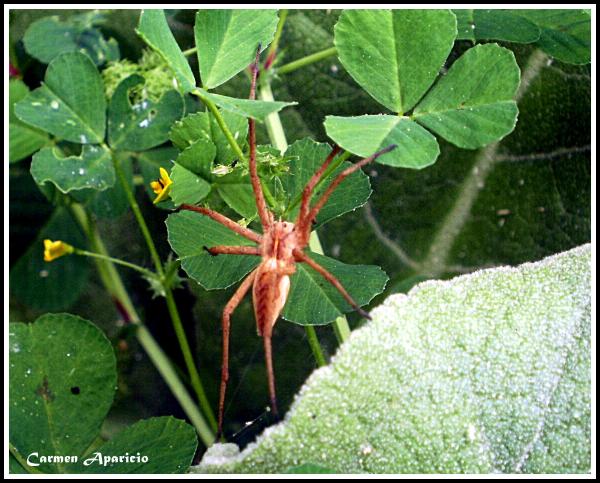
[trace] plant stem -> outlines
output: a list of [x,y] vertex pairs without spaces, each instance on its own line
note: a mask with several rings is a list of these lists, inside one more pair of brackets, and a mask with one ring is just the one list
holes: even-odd
[[134,214],[147,245],[155,266],[157,274],[162,278],[164,274],[163,266],[147,225],[136,200],[134,194],[129,185],[126,178],[119,161],[110,148],[106,147],[111,153],[115,170]]
[[107,258],[101,259],[96,259],[96,265],[101,279],[106,290],[126,313],[127,319],[136,326],[136,336],[140,344],[151,360],[193,425],[205,445],[210,446],[214,441],[214,435],[200,412],[177,375],[173,365],[141,321],[118,273],[94,224],[81,205],[73,203],[70,207],[72,215],[82,227],[88,238],[93,249]]
[[73,253],[77,255],[90,257],[112,262],[112,263],[124,266],[132,269],[141,273],[147,277],[156,277],[155,273],[136,264],[101,254],[79,249],[76,248]]
[[198,400],[210,423],[216,431],[217,424],[199,377],[184,329],[172,293],[171,289],[165,282],[165,276],[164,269],[149,230],[133,193],[128,184],[123,171],[118,160],[113,154],[113,160],[117,174],[122,186],[126,193],[127,198],[137,220],[154,262],[157,273],[162,282],[169,311],[176,335],[189,373],[192,386],[196,393]]
[[[340,344],[347,340],[350,335],[351,331],[346,317],[344,315],[337,317],[333,324],[334,331],[337,339]],[[316,231],[312,231],[310,239],[309,244],[310,249],[314,252],[320,254],[324,254],[323,249]]]
[[232,148],[236,154],[240,161],[245,161],[245,157],[241,149],[225,122],[220,112],[215,104],[209,99],[204,96],[198,89],[192,91],[192,94],[196,95],[207,107],[213,115],[219,126],[229,143]]
[[269,69],[273,64],[277,51],[279,43],[281,37],[288,13],[288,9],[281,9],[279,12],[279,19],[276,31],[272,42],[270,46],[265,64],[265,69]]
[[41,474],[43,473],[35,468],[35,467],[28,465],[26,460],[14,446],[13,444],[9,442],[9,451],[18,462],[22,466],[24,470],[31,474]]
[[197,52],[197,47],[192,47],[192,48],[182,51],[183,55],[187,57],[188,56],[192,55]]
[[277,69],[277,74],[287,74],[294,71],[298,69],[317,62],[337,54],[337,51],[336,47],[331,47],[304,57],[286,64]]
[[309,343],[312,350],[318,367],[322,367],[326,365],[326,360],[322,351],[316,332],[315,328],[312,326],[305,326],[306,331]]
[[208,400],[193,358],[177,308],[172,292],[170,287],[165,287],[165,295],[169,312],[173,323],[177,338],[179,342],[190,377],[190,382],[198,398],[198,401],[208,419],[213,430],[216,431],[217,427],[217,422],[212,411],[211,406]]

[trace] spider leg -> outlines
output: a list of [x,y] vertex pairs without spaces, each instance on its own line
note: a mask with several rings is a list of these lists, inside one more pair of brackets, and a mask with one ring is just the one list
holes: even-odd
[[276,399],[275,384],[275,380],[272,359],[271,328],[263,334],[263,339],[267,372],[270,401],[271,408],[273,416],[278,420],[279,417]]
[[299,249],[294,249],[293,253],[297,262],[302,262],[307,264],[321,275],[336,288],[351,306],[362,316],[370,320],[371,318],[369,314],[358,306],[358,305],[345,289],[336,277],[320,265]]
[[[267,232],[272,222],[272,216],[267,207],[257,171],[256,156],[256,143],[255,122],[253,118],[248,118],[249,130],[249,169],[251,182],[255,197],[258,212],[263,228],[263,233]],[[256,97],[256,83],[258,75],[258,67],[260,51],[260,44],[257,49],[255,61],[250,67],[252,78],[249,99],[253,101]]]
[[216,438],[217,443],[221,439],[223,432],[223,424],[224,406],[227,383],[229,376],[228,364],[229,362],[229,343],[230,321],[232,314],[248,291],[254,282],[256,271],[255,269],[246,277],[224,308],[222,316],[223,345],[221,379],[219,403],[218,416],[218,430]]
[[260,249],[258,247],[250,246],[233,246],[217,245],[219,246],[207,247],[202,247],[213,256],[216,256],[220,254],[239,255],[261,255]]
[[242,236],[257,243],[261,243],[262,236],[250,229],[243,227],[229,218],[209,208],[186,204],[182,204],[179,209],[182,209],[197,212],[209,217]]
[[318,213],[328,200],[332,193],[344,179],[368,163],[372,162],[380,156],[391,151],[397,147],[395,144],[393,144],[356,163],[342,171],[331,183],[327,189],[308,213],[306,216],[299,220],[299,231],[305,235],[307,240],[310,234],[312,223],[315,219]]
[[321,166],[313,175],[309,180],[303,189],[301,206],[296,223],[307,216],[310,208],[310,200],[315,187],[320,180],[324,172],[338,153],[342,150],[336,144]]

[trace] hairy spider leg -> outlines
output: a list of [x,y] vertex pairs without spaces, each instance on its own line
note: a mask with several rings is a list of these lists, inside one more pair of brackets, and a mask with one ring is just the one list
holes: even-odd
[[203,247],[207,252],[214,256],[221,254],[236,255],[255,255],[260,256],[261,252],[258,247],[250,246],[236,246],[216,245],[218,246],[207,247]]
[[[256,144],[255,121],[252,117],[248,117],[249,133],[249,169],[251,182],[255,197],[258,213],[260,218],[264,234],[268,231],[273,221],[272,215],[267,207],[257,170],[256,157]],[[251,86],[249,100],[255,100],[256,96],[256,84],[259,68],[258,66],[260,53],[260,43],[257,49],[254,63],[250,65],[251,75]]]
[[262,241],[262,236],[259,234],[248,228],[243,227],[229,218],[215,211],[205,207],[198,206],[187,204],[182,204],[179,209],[182,209],[197,212],[207,216],[249,240],[259,243]]
[[220,390],[218,416],[218,430],[216,438],[217,442],[221,439],[223,432],[223,428],[224,406],[227,383],[229,376],[229,346],[230,324],[231,316],[251,287],[254,281],[257,270],[255,268],[244,280],[224,308],[222,315],[222,335],[223,339],[222,356],[221,381]]
[[368,319],[371,319],[370,315],[358,305],[345,289],[339,280],[332,274],[299,249],[295,249],[293,253],[297,262],[305,263],[315,270],[337,289],[350,305],[362,316]]

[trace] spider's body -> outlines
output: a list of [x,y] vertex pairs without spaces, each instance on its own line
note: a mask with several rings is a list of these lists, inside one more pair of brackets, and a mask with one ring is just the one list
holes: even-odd
[[256,270],[253,288],[253,298],[254,310],[258,333],[262,337],[266,332],[270,334],[274,325],[285,305],[290,287],[290,277],[296,270],[293,250],[297,248],[297,238],[294,223],[279,221],[273,224],[273,229],[265,235],[259,247],[262,257],[262,262]]
[[[312,227],[317,215],[337,186],[348,176],[366,164],[397,147],[392,145],[362,160],[339,173],[314,205],[310,204],[314,190],[328,167],[341,150],[336,146],[304,187],[298,216],[294,223],[275,219],[274,214],[268,209],[257,171],[255,129],[254,120],[249,118],[249,156],[248,165],[258,213],[262,227],[262,235],[240,225],[221,214],[205,207],[182,204],[181,209],[193,210],[209,217],[242,236],[256,243],[256,246],[222,246],[204,247],[212,255],[253,255],[262,257],[262,261],[242,282],[224,309],[222,317],[223,339],[223,355],[218,423],[218,439],[222,435],[225,394],[228,378],[229,342],[230,319],[233,312],[251,288],[258,333],[263,339],[272,412],[277,416],[274,375],[272,363],[271,344],[272,330],[285,305],[290,288],[290,276],[294,274],[298,263],[305,263],[321,275],[339,291],[349,304],[363,316],[368,317],[335,277],[311,258],[303,251],[308,244]],[[258,71],[258,51],[256,60],[252,67],[251,100],[255,99],[255,90]]]

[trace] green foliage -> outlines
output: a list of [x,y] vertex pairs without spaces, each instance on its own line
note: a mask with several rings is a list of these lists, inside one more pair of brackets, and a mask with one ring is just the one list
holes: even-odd
[[119,59],[120,55],[118,43],[114,38],[105,39],[102,33],[97,27],[105,24],[106,20],[105,16],[97,11],[72,16],[66,21],[62,21],[56,16],[42,18],[32,23],[27,30],[23,39],[24,45],[28,53],[43,63],[49,63],[60,54],[67,52],[81,52],[87,54],[97,66]]
[[307,380],[284,423],[270,429],[240,455],[229,445],[214,445],[193,472],[270,473],[309,463],[345,473],[585,473],[590,471],[590,299],[591,251],[589,245],[538,262],[514,268],[491,269],[445,282],[426,282],[417,286],[407,295],[394,295],[372,313],[373,321],[355,332],[337,353],[330,366],[318,370]]
[[9,162],[11,163],[19,161],[30,155],[45,145],[48,141],[48,137],[44,132],[34,128],[24,123],[18,119],[14,112],[14,104],[26,97],[29,92],[28,88],[21,80],[11,79],[9,83]]
[[43,85],[33,91],[15,105],[15,112],[18,118],[26,123],[37,127],[67,141],[83,144],[103,142],[106,120],[106,101],[104,95],[102,80],[95,66],[87,56],[78,52],[59,54],[48,66]]
[[[101,425],[113,401],[116,381],[116,360],[110,342],[98,328],[84,319],[68,314],[46,314],[32,324],[10,323],[9,336],[11,374],[10,395],[10,442],[17,454],[25,458],[35,452],[40,456],[51,455],[75,457],[79,460],[54,463],[40,463],[37,469],[44,473],[147,473],[182,473],[189,467],[196,448],[196,436],[192,428],[182,421],[169,417],[156,418],[136,423],[102,446],[91,448],[99,433]],[[84,463],[90,458],[94,459],[99,452],[101,462],[103,457],[134,455],[148,456],[149,464],[123,462],[110,464]]]
[[116,89],[111,99],[108,112],[108,139],[111,146],[116,149],[124,149],[134,151],[143,151],[164,143],[168,138],[168,133],[173,123],[182,117],[184,110],[183,98],[176,90],[169,90],[162,95],[159,101],[155,102],[148,98],[143,97],[140,101],[132,105],[130,101],[130,91],[146,83],[145,79],[141,76],[135,74],[122,81]]
[[590,62],[591,29],[590,14],[583,10],[566,9],[556,10],[549,9],[531,10],[522,9],[518,10],[504,10],[500,9],[488,10],[469,10],[454,10],[458,21],[458,38],[472,40],[500,40],[521,43],[534,43],[549,55],[561,61],[574,64],[586,64]]
[[[414,107],[413,116],[399,119],[395,116],[373,116],[358,118],[330,117],[325,124],[328,135],[344,148],[361,155],[368,156],[394,142],[404,147],[382,156],[377,162],[403,167],[421,168],[435,162],[439,149],[434,138],[412,121],[416,121],[459,147],[473,149],[502,138],[514,129],[517,113],[516,103],[512,99],[519,84],[519,69],[512,53],[494,44],[471,49],[453,64],[448,73],[437,81],[433,88],[429,89],[450,51],[456,36],[456,18],[450,11],[380,10],[365,11],[354,10],[343,13],[335,30],[335,41],[341,61],[352,77],[380,103],[400,116]],[[358,135],[365,127],[371,136]]]
[[519,84],[519,70],[512,52],[493,44],[474,46],[453,63],[447,74],[430,90],[414,111],[414,119],[459,147],[467,149],[474,149],[488,144],[505,136],[514,129],[518,111],[516,103],[513,99]]
[[192,91],[196,83],[193,73],[185,57],[181,51],[169,27],[163,10],[151,9],[142,11],[136,32],[148,45],[161,55],[164,60],[170,67],[173,71],[178,81],[181,91],[185,93]]
[[212,89],[219,86],[250,65],[254,60],[258,46],[261,45],[261,51],[268,47],[273,38],[277,24],[278,19],[276,10],[227,10],[216,9],[212,10],[197,10],[194,31],[202,86],[206,89]]
[[170,197],[175,205],[180,205],[185,203],[190,204],[197,204],[209,194],[211,187],[209,183],[193,172],[178,164],[173,167],[171,175],[173,182],[173,186]]
[[115,172],[112,164],[110,152],[104,148],[94,145],[83,145],[80,156],[65,156],[55,148],[45,147],[33,156],[31,168],[31,173],[36,182],[41,185],[50,180],[61,192],[67,193],[73,190],[79,190],[88,188],[101,191],[111,187],[115,182]]

